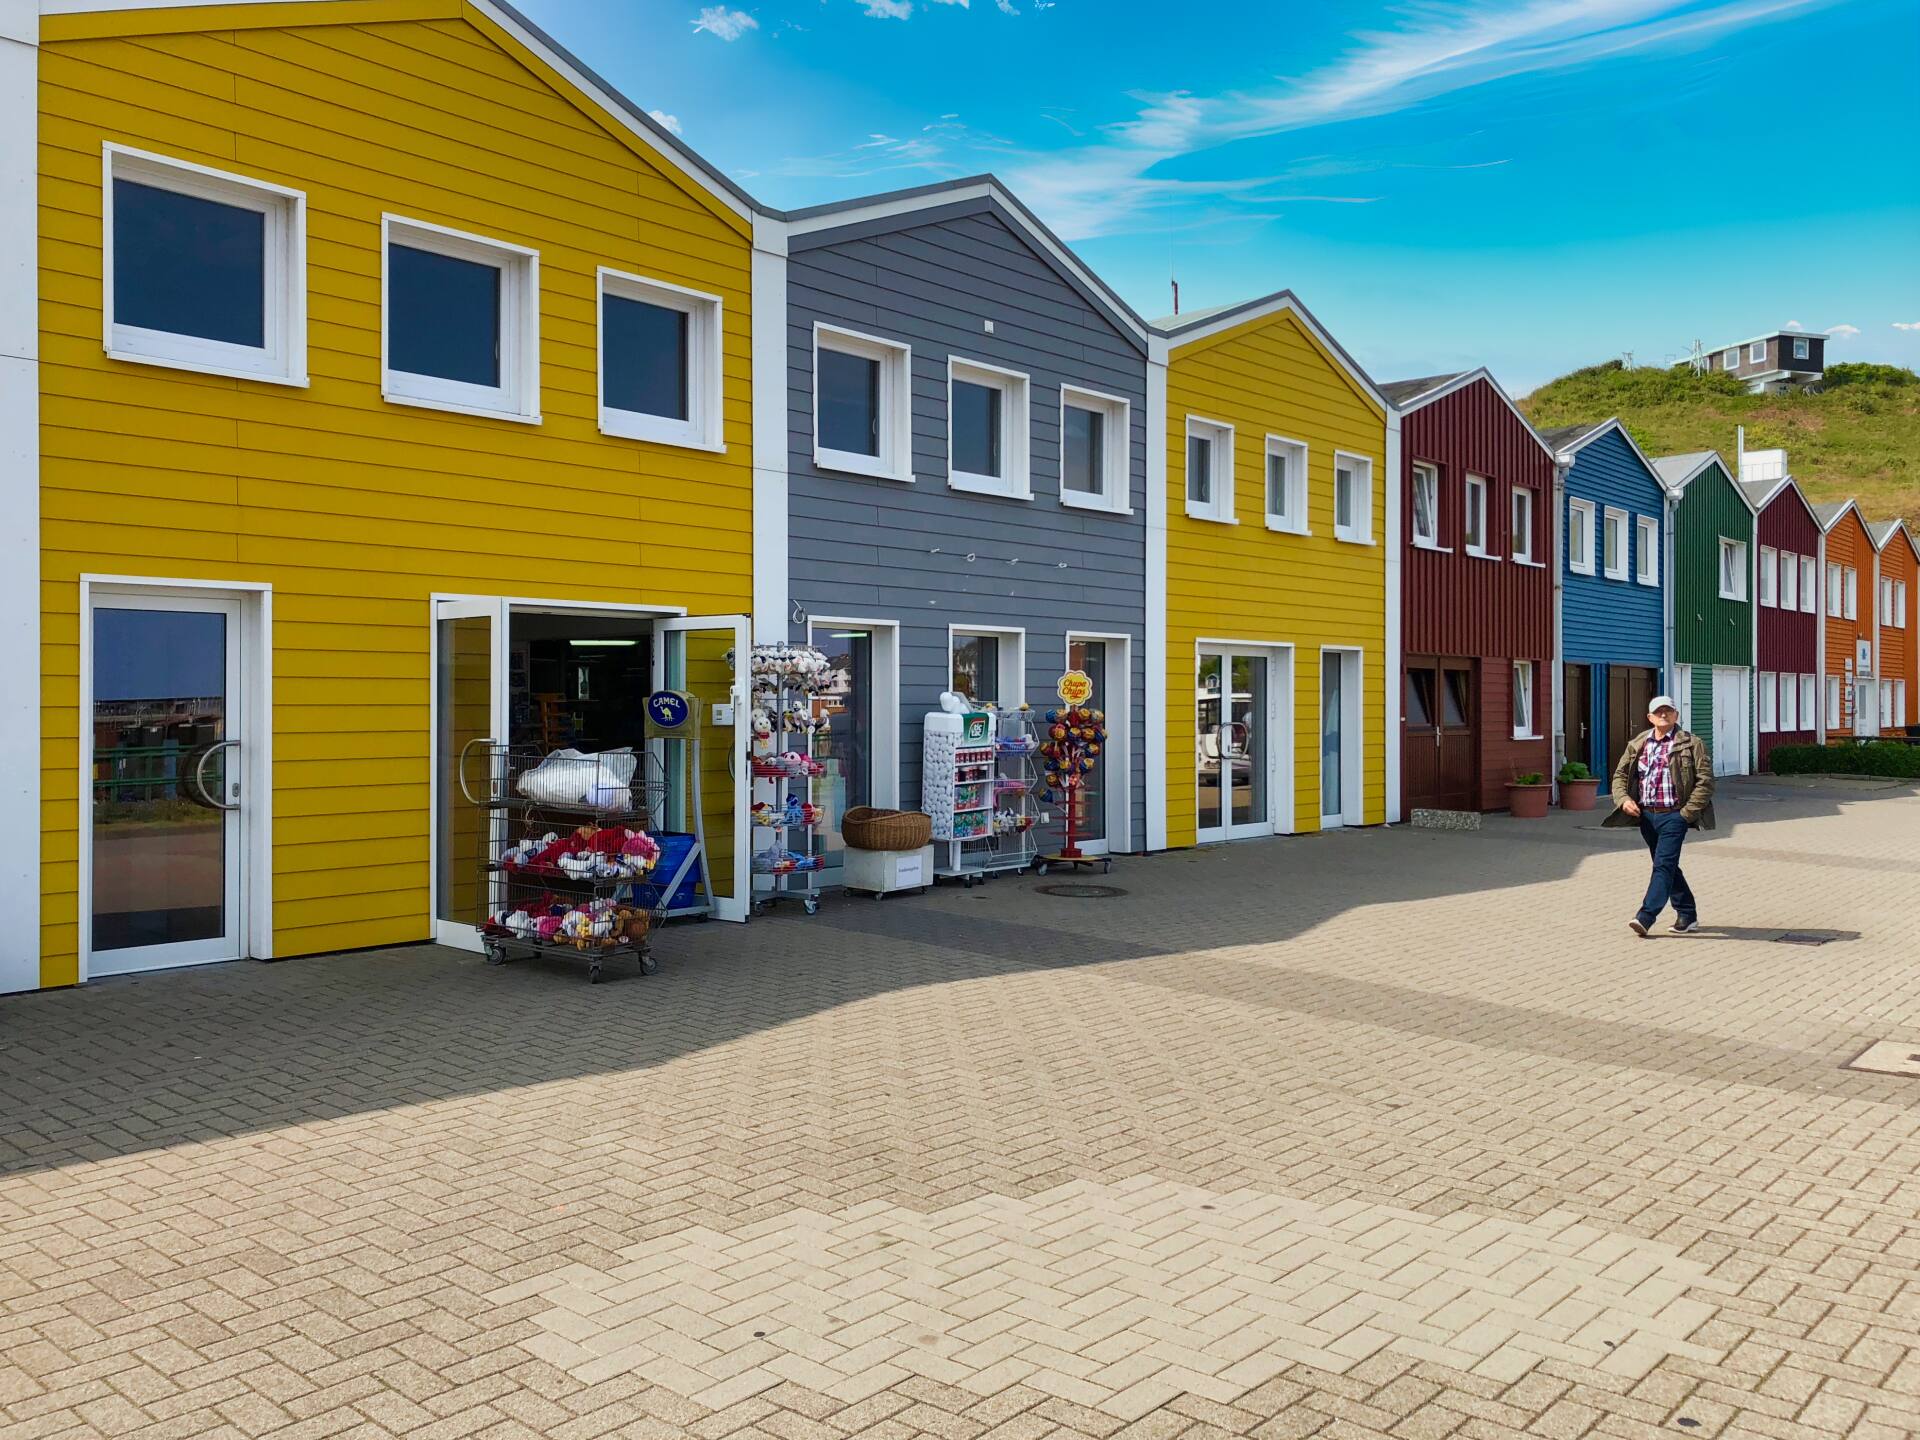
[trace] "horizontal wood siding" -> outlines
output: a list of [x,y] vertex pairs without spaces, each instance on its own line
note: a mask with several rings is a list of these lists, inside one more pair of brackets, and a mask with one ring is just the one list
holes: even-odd
[[1715,463],[1689,481],[1676,508],[1674,544],[1674,645],[1676,662],[1705,666],[1750,666],[1754,647],[1752,601],[1724,599],[1720,594],[1720,541],[1724,538],[1746,545],[1749,597],[1755,553],[1753,514],[1726,473]]
[[[1874,639],[1874,548],[1856,509],[1850,509],[1827,533],[1825,563],[1853,569],[1854,619],[1846,618],[1844,604],[1838,613],[1825,615],[1825,674],[1844,677],[1852,674],[1857,641]],[[1853,710],[1843,702],[1840,725],[1828,727],[1828,735],[1849,736],[1855,731]],[[1824,572],[1822,576],[1822,603],[1824,609],[1826,594]]]
[[[750,270],[746,224],[589,106],[484,17],[457,4],[344,7],[346,11],[308,4],[47,17],[40,66],[44,745],[43,983],[77,978],[78,578],[83,571],[273,585],[275,946],[281,956],[422,939],[429,932],[429,595],[435,591],[684,606],[689,612],[744,612],[751,604]],[[307,194],[310,389],[294,389],[109,361],[102,352],[102,142],[113,141],[300,189]],[[381,213],[385,210],[539,249],[543,425],[529,426],[391,405],[380,397]],[[724,304],[725,454],[711,454],[605,438],[597,427],[595,267],[604,264],[721,295]]]
[[[1617,430],[1580,449],[1564,484],[1568,503],[1580,498],[1594,502],[1594,575],[1565,572],[1563,604],[1563,643],[1565,659],[1576,662],[1610,662],[1659,668],[1664,660],[1664,618],[1661,586],[1644,586],[1634,578],[1639,554],[1638,517],[1649,517],[1665,526],[1662,487]],[[1609,579],[1605,573],[1604,538],[1605,511],[1608,507],[1626,510],[1629,553],[1626,579]],[[1562,532],[1570,537],[1570,529],[1563,517]],[[1667,580],[1663,563],[1661,583]]]
[[[923,719],[950,683],[948,626],[971,625],[1025,629],[1026,694],[1036,705],[1050,702],[1065,664],[1067,632],[1102,632],[1130,637],[1132,842],[1111,836],[1115,849],[1145,847],[1145,352],[1139,342],[1032,245],[994,200],[979,199],[879,222],[793,237],[788,275],[790,585],[793,598],[807,613],[899,622],[901,799],[908,807],[920,803]],[[912,346],[912,483],[822,471],[814,467],[814,327],[820,321]],[[948,489],[948,360],[952,355],[1028,374],[1031,500],[1002,499]],[[1088,511],[1060,504],[1060,393],[1063,383],[1128,400],[1129,515]]]

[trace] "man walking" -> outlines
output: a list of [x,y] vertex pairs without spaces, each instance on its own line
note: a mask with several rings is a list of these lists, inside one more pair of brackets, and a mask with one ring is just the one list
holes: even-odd
[[1681,848],[1690,828],[1714,829],[1714,780],[1709,749],[1699,737],[1681,728],[1675,700],[1662,694],[1650,702],[1648,717],[1652,727],[1629,742],[1613,771],[1611,789],[1614,808],[1602,824],[1608,828],[1637,824],[1652,857],[1652,876],[1641,907],[1628,924],[1637,935],[1646,936],[1670,900],[1676,913],[1671,933],[1684,934],[1698,928],[1697,901],[1680,867]]

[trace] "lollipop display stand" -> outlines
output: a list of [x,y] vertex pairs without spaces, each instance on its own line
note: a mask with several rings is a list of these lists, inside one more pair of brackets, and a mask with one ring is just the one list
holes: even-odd
[[1039,724],[1042,791],[1050,801],[1058,800],[1065,812],[1064,844],[1057,851],[1035,856],[1036,873],[1045,874],[1050,867],[1112,869],[1110,856],[1084,853],[1077,843],[1076,824],[1086,781],[1100,761],[1107,740],[1104,712],[1083,703],[1091,688],[1080,675],[1062,676],[1061,694],[1080,701],[1047,711]]
[[969,886],[992,874],[1022,871],[1033,863],[1035,829],[1038,822],[1032,791],[1032,760],[1039,747],[1032,730],[1030,711],[998,713],[973,706],[964,696],[949,691],[941,696],[941,710],[927,714],[924,721],[922,808],[932,820],[935,877],[956,878]]

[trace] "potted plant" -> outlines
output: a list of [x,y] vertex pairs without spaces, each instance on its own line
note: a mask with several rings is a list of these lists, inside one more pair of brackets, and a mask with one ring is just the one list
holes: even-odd
[[1562,809],[1573,811],[1590,811],[1595,809],[1599,781],[1583,762],[1568,761],[1559,769],[1558,776]]
[[1544,775],[1538,772],[1517,773],[1507,786],[1510,813],[1514,818],[1523,819],[1543,818],[1547,812],[1551,788],[1546,782]]

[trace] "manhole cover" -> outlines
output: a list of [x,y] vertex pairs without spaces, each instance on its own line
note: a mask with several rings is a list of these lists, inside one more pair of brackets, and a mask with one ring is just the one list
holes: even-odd
[[1123,896],[1128,892],[1121,888],[1103,885],[1062,883],[1036,886],[1038,893],[1065,898],[1078,898],[1101,899]]
[[1835,937],[1829,934],[1823,934],[1803,932],[1789,932],[1776,937],[1776,943],[1783,943],[1807,946],[1820,946],[1831,942]]
[[1920,1078],[1920,1043],[1900,1041],[1879,1041],[1871,1045],[1842,1068],[1915,1078]]

